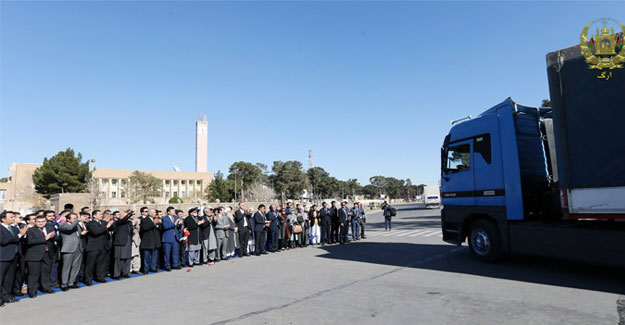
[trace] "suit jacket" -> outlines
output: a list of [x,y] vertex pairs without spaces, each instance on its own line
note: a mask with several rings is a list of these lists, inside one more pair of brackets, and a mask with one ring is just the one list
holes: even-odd
[[81,232],[78,225],[79,221],[78,217],[74,222],[70,223],[64,223],[59,226],[59,230],[61,234],[62,240],[61,253],[73,253],[78,250],[82,250]]
[[225,214],[223,215],[218,215],[217,218],[215,226],[215,232],[216,238],[226,238],[226,234],[225,227],[227,225],[229,225],[229,221],[225,219],[229,218],[225,215]]
[[13,226],[8,226],[11,228],[11,232],[3,226],[5,225],[0,225],[0,261],[6,262],[7,261],[12,261],[16,256],[19,250],[20,239],[18,235],[19,229]]
[[327,210],[329,210],[329,214],[331,222],[334,224],[338,223],[339,221],[338,213],[338,209],[335,207],[331,207]]
[[274,231],[278,230],[280,221],[278,218],[278,216],[277,212],[273,211],[269,211],[267,214],[266,219],[272,222],[270,224],[270,228],[273,232]]
[[140,248],[152,250],[161,247],[161,238],[159,228],[150,217],[145,217],[141,219],[140,225],[141,241]]
[[171,220],[169,215],[165,215],[162,220],[162,243],[171,243],[178,242],[181,237],[179,236],[179,232],[175,223],[178,219],[178,216],[173,216],[173,221]]
[[[113,226],[110,227],[112,228],[107,228],[107,230],[105,234],[105,240],[104,242],[105,250],[109,250],[112,248],[113,238],[112,232],[113,228]],[[103,220],[102,220],[99,222],[104,225],[106,228],[107,222]]]
[[60,235],[59,226],[61,225],[55,221],[51,222],[47,222],[45,226],[46,230],[47,233],[54,232],[56,234],[52,239],[48,240],[48,252],[49,252],[51,256],[55,254],[56,254],[57,250],[60,248],[62,239]]
[[198,222],[200,220],[204,220],[204,224],[199,225],[200,239],[201,240],[206,240],[210,238],[210,229],[211,223],[208,217],[207,216],[203,216],[198,218]]
[[330,224],[331,219],[330,214],[330,208],[322,208],[319,213],[320,223],[323,224]]
[[338,209],[338,218],[340,223],[346,223],[348,219],[349,215],[348,216],[349,209],[345,208],[342,208]]
[[189,235],[187,239],[187,243],[190,245],[198,245],[200,240],[199,227],[198,223],[194,218],[193,216],[189,216],[185,218],[184,222],[185,228],[189,231]]
[[42,261],[46,252],[47,241],[45,237],[40,228],[36,227],[31,227],[27,232],[26,236],[26,240],[27,250],[25,256],[25,261]]
[[132,236],[132,232],[133,226],[129,219],[129,216],[121,219],[116,220],[113,226],[114,235],[113,236],[113,246],[123,246],[127,245],[130,241]]
[[105,248],[108,232],[107,226],[99,221],[93,220],[85,224],[88,231],[87,236],[87,241],[86,250],[87,252],[104,250]]
[[264,214],[259,211],[257,211],[254,215],[253,217],[254,221],[254,230],[257,231],[262,231],[265,227],[265,222],[266,220]]
[[[88,234],[84,234],[86,235],[80,235],[81,243],[81,252],[84,252],[86,249],[88,237]],[[82,227],[80,222],[79,221],[77,228],[78,227],[78,232],[82,233],[83,229],[84,230],[87,230],[86,225],[87,224],[82,224]],[[84,229],[83,228],[84,225]]]
[[[239,209],[235,211],[234,215],[234,219],[239,232],[244,231],[248,231],[248,229],[250,225],[249,220],[249,216],[246,212]],[[244,225],[247,224],[247,227]]]

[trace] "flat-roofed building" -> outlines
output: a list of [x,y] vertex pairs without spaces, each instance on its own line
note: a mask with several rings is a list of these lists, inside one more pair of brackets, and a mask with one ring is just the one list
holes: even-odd
[[[193,202],[206,197],[206,189],[212,180],[212,174],[207,172],[161,171],[140,171],[152,175],[160,180],[162,184],[159,197],[154,198],[157,203],[167,203],[172,197],[178,197],[184,202]],[[40,196],[35,191],[32,176],[34,172],[42,164],[12,163],[9,173],[7,183],[0,183],[0,199],[0,203],[8,209],[29,209]],[[134,170],[96,168],[93,173],[94,191],[93,196],[97,198],[100,204],[125,204],[129,202],[131,197],[129,179]],[[92,190],[87,187],[87,191]]]

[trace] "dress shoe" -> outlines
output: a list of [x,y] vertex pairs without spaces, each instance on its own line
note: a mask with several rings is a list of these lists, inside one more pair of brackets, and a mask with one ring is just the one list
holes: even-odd
[[19,297],[23,296],[26,294],[21,292],[21,291],[15,291],[13,294],[14,296]]
[[29,298],[36,298],[37,296],[37,294],[29,294],[31,293],[28,294]]
[[101,280],[96,279],[96,281],[101,283],[105,283],[108,281],[105,279],[99,279]]
[[167,271],[165,272],[171,272],[171,269],[168,268],[163,270]]
[[90,281],[84,283],[86,284],[84,285],[88,286],[92,286],[92,282]]
[[174,269],[179,270],[182,268],[179,266],[176,267],[174,267]]
[[147,271],[143,271],[143,274],[146,275],[150,272]]
[[74,283],[74,284],[70,286],[70,288],[75,289],[79,288],[79,285],[76,283]]
[[53,285],[52,284],[51,288],[59,288],[59,284],[58,283]]
[[42,292],[49,294],[51,294],[55,292],[55,291],[51,289],[46,289],[48,290],[42,290]]
[[60,288],[62,289],[60,290],[64,292],[69,290],[69,287],[67,286],[63,286],[63,284]]
[[121,277],[125,278],[130,278],[130,275],[128,274],[126,274]]

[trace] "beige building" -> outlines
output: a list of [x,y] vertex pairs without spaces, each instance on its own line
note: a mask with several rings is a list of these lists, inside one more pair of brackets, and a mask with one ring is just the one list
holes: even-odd
[[[185,202],[194,201],[204,197],[205,192],[212,179],[211,173],[207,172],[158,171],[143,171],[154,176],[162,181],[161,198],[156,201],[166,202],[173,197],[179,197]],[[98,195],[98,200],[112,204],[122,204],[130,200],[131,195],[129,187],[129,178],[134,170],[100,169],[96,169],[93,176],[95,188],[94,192]]]
[[[32,178],[33,173],[42,164],[13,163],[10,169],[7,183],[0,183],[0,203],[4,208],[16,210],[49,206],[35,190]],[[155,199],[156,203],[166,203],[173,197],[179,197],[184,203],[191,203],[205,197],[206,189],[212,180],[212,174],[207,172],[157,171],[142,171],[162,180],[161,196]],[[98,204],[106,205],[125,204],[131,202],[132,195],[129,184],[129,177],[135,170],[101,169],[96,168],[93,174],[93,186],[88,191],[94,190],[90,195],[97,200]]]

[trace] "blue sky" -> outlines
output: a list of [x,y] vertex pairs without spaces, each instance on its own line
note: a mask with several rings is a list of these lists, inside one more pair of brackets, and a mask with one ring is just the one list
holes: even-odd
[[439,172],[439,149],[452,119],[477,114],[510,96],[524,105],[537,105],[548,96],[545,61],[545,53],[576,44],[583,26],[600,17],[611,17],[625,22],[624,2],[599,3],[593,2],[328,2],[1,2],[0,176],[6,176],[11,162],[38,162],[70,146],[88,158],[96,158],[98,168],[170,170],[172,164],[189,171],[194,169],[194,121],[201,112],[209,119],[209,171],[226,171],[233,161],[263,162],[269,165],[275,160],[299,160],[307,165],[308,148],[313,150],[315,163],[340,179],[357,178],[365,185],[374,174],[410,179],[415,183],[436,183]]

